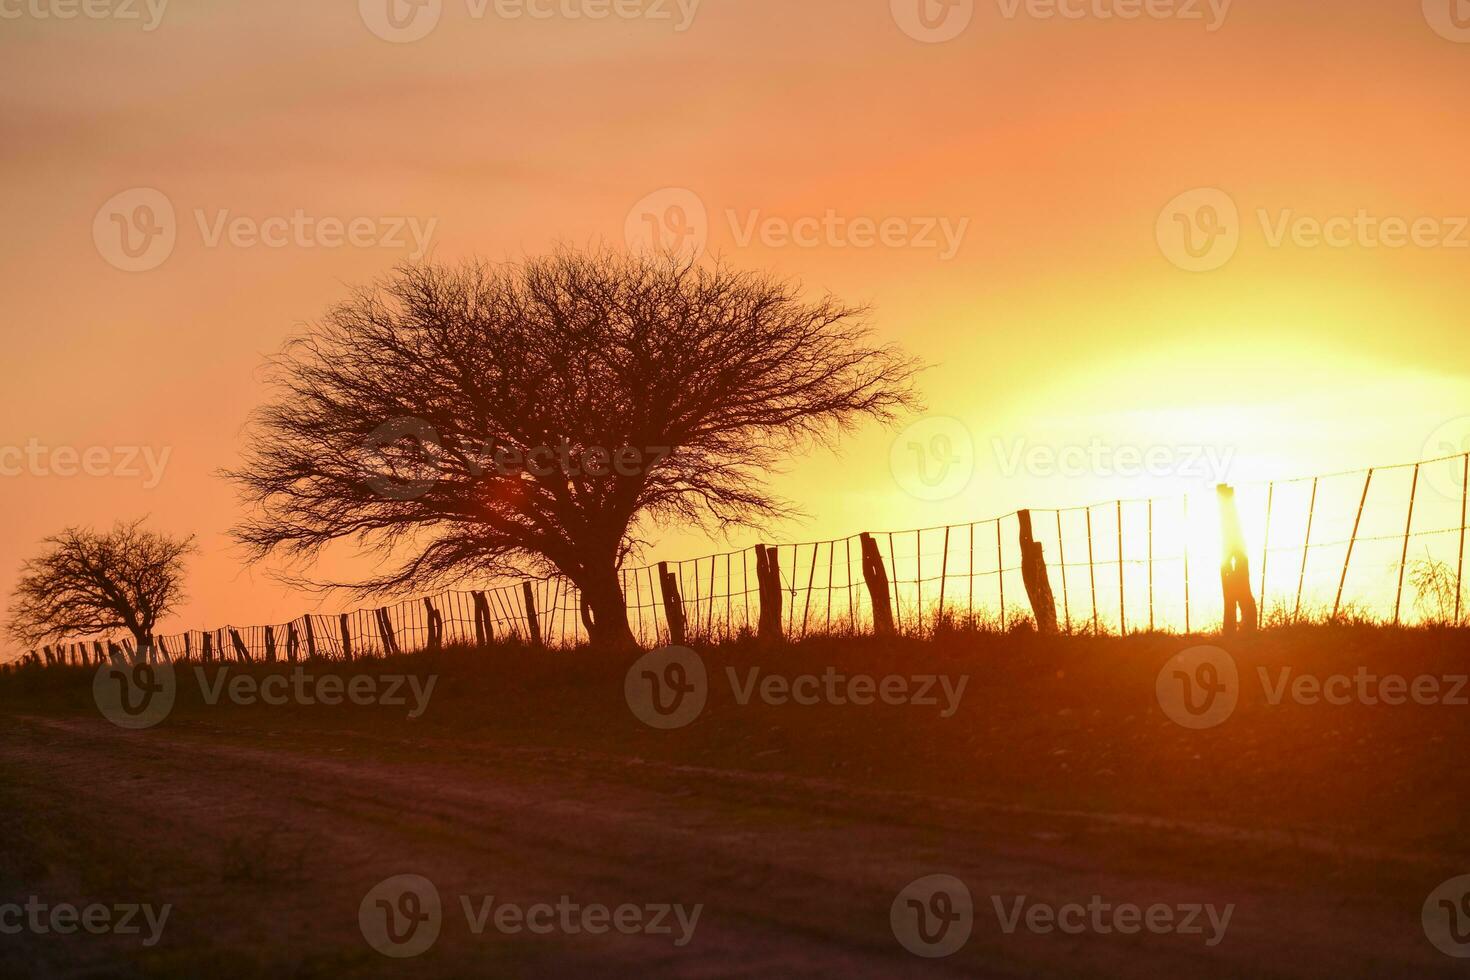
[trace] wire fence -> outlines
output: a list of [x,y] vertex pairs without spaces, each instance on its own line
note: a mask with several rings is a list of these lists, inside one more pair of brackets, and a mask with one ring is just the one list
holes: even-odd
[[[1465,623],[1470,607],[1463,592],[1470,453],[1435,460],[1234,487],[1261,625],[1336,616],[1381,623]],[[1068,632],[1124,634],[1146,630],[1191,633],[1218,631],[1224,622],[1221,521],[1216,492],[1204,490],[1176,496],[1112,501],[1080,507],[1030,511],[1033,538],[1041,543],[1059,625]],[[157,638],[155,654],[166,659],[267,661],[317,657],[343,659],[510,640],[564,650],[589,642],[579,592],[565,577],[555,576],[474,590],[458,591],[334,615],[308,614],[288,623],[187,632]],[[1022,573],[1019,513],[971,523],[871,533],[887,578],[894,622],[900,632],[921,634],[949,624],[1005,630],[1034,619]],[[682,630],[686,638],[716,641],[759,631],[762,596],[756,547],[660,565],[623,569],[620,574],[631,631],[643,646],[665,645]],[[873,596],[864,578],[861,534],[838,539],[766,546],[779,578],[782,634],[788,638],[870,631],[874,624]],[[105,655],[101,640],[46,649],[46,661],[89,662]],[[683,622],[671,629],[669,609],[682,613]]]

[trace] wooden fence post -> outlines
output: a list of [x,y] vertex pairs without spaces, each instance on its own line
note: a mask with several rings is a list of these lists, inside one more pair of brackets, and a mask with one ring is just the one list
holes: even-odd
[[1221,483],[1216,487],[1219,502],[1222,543],[1221,579],[1224,605],[1223,633],[1230,636],[1238,629],[1252,633],[1258,626],[1257,606],[1252,592],[1247,551],[1237,509],[1234,488]]
[[350,622],[348,614],[344,613],[339,615],[339,626],[342,648],[343,658],[350,661],[353,657],[351,638]]
[[310,613],[303,617],[304,632],[308,659],[315,659],[318,655],[313,623]]
[[780,578],[779,553],[776,548],[758,544],[754,547],[756,551],[756,568],[758,581],[760,614],[758,635],[764,640],[779,642],[783,639],[782,614],[783,599]]
[[229,632],[232,644],[236,654],[238,662],[247,663],[252,662],[248,649],[243,640],[238,630],[230,627]]
[[277,660],[277,645],[273,626],[265,626],[265,659],[267,663],[275,663]]
[[533,646],[542,646],[542,636],[536,606],[534,591],[530,581],[523,581],[522,588],[528,632],[528,642]]
[[400,652],[387,608],[381,608],[375,611],[375,616],[386,656],[397,656]]
[[287,625],[287,640],[286,645],[288,661],[292,663],[298,663],[300,642],[294,622]]
[[1031,511],[1022,510],[1017,513],[1019,528],[1022,579],[1032,608],[1038,631],[1043,634],[1055,634],[1058,630],[1054,595],[1051,588],[1045,562],[1043,545],[1034,538]]
[[687,622],[683,607],[683,603],[676,576],[668,570],[668,562],[659,562],[657,572],[664,611],[668,625],[671,645],[684,645],[686,641]]
[[475,591],[473,595],[474,619],[477,643],[481,648],[489,645],[493,638],[493,630],[492,619],[487,599],[483,591]]
[[213,659],[213,648],[212,644],[213,636],[209,631],[202,634],[203,638],[201,656],[203,663],[211,663]]
[[860,545],[863,573],[873,606],[875,634],[888,636],[896,634],[889,580],[876,540],[868,533],[862,533],[860,539]]
[[428,625],[428,650],[433,651],[441,650],[443,646],[443,617],[429,598],[424,598],[423,603],[426,610]]

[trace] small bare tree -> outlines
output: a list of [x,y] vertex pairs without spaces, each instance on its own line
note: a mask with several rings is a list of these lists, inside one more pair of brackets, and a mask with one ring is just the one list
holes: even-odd
[[285,349],[274,364],[280,398],[258,413],[243,467],[231,473],[255,513],[235,530],[254,561],[279,553],[291,564],[310,563],[331,543],[348,539],[380,559],[380,573],[355,582],[295,581],[307,586],[350,589],[362,595],[401,594],[463,579],[562,572],[580,590],[588,633],[601,646],[633,645],[618,573],[645,521],[687,521],[720,529],[762,522],[796,512],[765,489],[766,477],[793,451],[832,439],[864,418],[887,421],[913,404],[913,362],[895,350],[870,344],[864,310],[827,298],[809,300],[789,281],[669,257],[568,251],[511,265],[411,266],[354,295]]
[[127,630],[140,652],[149,648],[156,623],[183,600],[184,559],[196,550],[194,537],[177,538],[143,528],[142,519],[130,523],[118,522],[109,533],[74,527],[43,540],[46,551],[23,565],[10,610],[9,634],[18,641],[28,645]]

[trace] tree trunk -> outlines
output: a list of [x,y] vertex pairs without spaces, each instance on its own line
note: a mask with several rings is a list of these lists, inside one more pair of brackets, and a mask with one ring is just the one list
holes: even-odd
[[588,615],[584,617],[593,647],[614,651],[636,649],[638,645],[630,628],[625,600],[618,579],[616,568],[609,565],[608,569],[594,572],[582,583],[577,583],[583,594],[583,598]]
[[136,662],[145,663],[152,661],[152,652],[151,633],[148,628],[142,627],[128,630],[133,634]]

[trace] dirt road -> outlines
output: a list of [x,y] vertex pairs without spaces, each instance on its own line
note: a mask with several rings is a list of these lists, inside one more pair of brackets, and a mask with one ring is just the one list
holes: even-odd
[[[1419,923],[1423,898],[1447,874],[1435,855],[1351,853],[1308,839],[1280,841],[1199,825],[1176,826],[1119,815],[1046,813],[773,775],[690,768],[575,750],[514,748],[344,733],[328,744],[303,744],[291,733],[188,724],[126,735],[100,719],[21,716],[0,718],[0,775],[6,823],[1,900],[168,904],[173,908],[157,944],[145,948],[139,936],[6,935],[0,958],[6,976],[566,976],[589,972],[604,976],[1449,976],[1461,965],[1430,946]],[[368,893],[384,879],[408,873],[430,880],[443,903],[439,938],[419,957],[391,958],[370,947],[359,912]],[[904,949],[889,913],[909,883],[937,873],[963,881],[973,902],[973,926],[958,952],[931,960]],[[591,934],[562,919],[547,934],[502,930],[480,914],[489,905],[673,906],[700,910],[688,942],[671,912],[662,934]],[[1175,929],[1125,933],[1117,908],[1169,906]],[[1061,917],[1078,931],[1046,930],[1046,912],[1072,904],[1085,908]],[[1222,934],[1203,906],[1231,913]],[[955,906],[929,903],[936,916]]]

